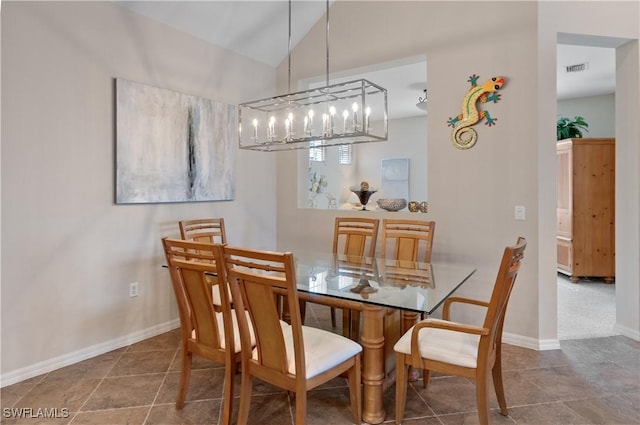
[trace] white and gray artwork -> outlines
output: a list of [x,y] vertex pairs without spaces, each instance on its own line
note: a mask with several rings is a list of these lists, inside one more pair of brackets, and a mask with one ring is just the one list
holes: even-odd
[[235,195],[235,161],[237,133],[237,114],[236,107],[211,100],[121,79],[116,79],[116,203],[121,204],[233,200]]
[[409,158],[399,158],[397,159],[383,159],[381,167],[381,197],[388,198],[402,198],[409,200]]

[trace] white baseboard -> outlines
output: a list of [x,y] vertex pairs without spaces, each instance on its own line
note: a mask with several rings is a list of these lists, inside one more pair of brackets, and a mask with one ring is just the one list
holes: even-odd
[[502,342],[508,344],[540,351],[560,349],[560,344],[559,340],[555,339],[541,340],[537,339],[514,334],[507,333],[503,333]]
[[621,325],[617,323],[616,323],[614,327],[614,330],[627,337],[632,339],[636,341],[640,341],[640,331],[636,329],[632,329]]
[[[558,339],[539,340],[514,334],[504,333],[502,339],[503,343],[541,351],[561,349],[560,342]],[[640,333],[639,331],[616,324],[614,330],[624,336],[632,339],[636,341],[640,341]]]
[[170,321],[160,324],[108,341],[101,343],[70,353],[62,355],[15,370],[0,375],[0,388],[17,383],[30,378],[91,358],[163,333],[173,329],[178,328],[180,324],[179,319],[175,319]]

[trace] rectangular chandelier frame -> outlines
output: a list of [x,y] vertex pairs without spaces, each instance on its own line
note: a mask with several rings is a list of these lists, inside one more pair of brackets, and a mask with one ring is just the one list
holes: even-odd
[[387,90],[365,79],[360,79],[244,103],[238,106],[239,130],[238,134],[240,148],[261,151],[278,151],[323,146],[331,146],[386,141],[388,136]]

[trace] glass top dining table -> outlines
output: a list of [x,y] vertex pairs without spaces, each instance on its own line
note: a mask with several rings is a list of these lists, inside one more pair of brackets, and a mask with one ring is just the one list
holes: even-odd
[[402,333],[406,332],[416,321],[422,312],[430,316],[449,297],[475,273],[476,269],[472,265],[451,261],[435,261],[430,263],[410,262],[379,258],[357,257],[310,250],[295,250],[294,255],[298,293],[300,299],[333,307],[362,312],[360,341],[363,348],[362,382],[363,386],[362,417],[364,422],[375,424],[384,422],[386,415],[383,400],[383,393],[393,380],[393,373],[387,374],[388,365],[395,365],[392,347]]
[[436,261],[428,263],[400,261],[380,258],[357,257],[310,250],[295,250],[294,255],[298,293],[301,300],[310,301],[333,307],[351,309],[362,313],[362,331],[359,341],[363,347],[362,370],[362,421],[372,424],[382,424],[386,416],[383,400],[384,391],[392,381],[392,375],[386,376],[387,356],[394,351],[390,348],[400,335],[389,338],[388,329],[393,329],[391,315],[401,312],[402,320],[400,324],[404,333],[415,322],[421,313],[431,315],[449,297],[475,273],[476,269],[472,265],[451,261]]
[[367,257],[358,257],[314,251],[303,251],[297,250],[294,254],[298,290],[310,294],[314,294],[419,313],[431,314],[476,271],[475,267],[464,263],[441,261],[426,263]]

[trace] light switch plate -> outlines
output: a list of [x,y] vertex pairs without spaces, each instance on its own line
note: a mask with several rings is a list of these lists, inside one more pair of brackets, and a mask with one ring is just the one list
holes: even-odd
[[525,220],[525,207],[523,206],[515,206],[514,209],[514,219],[517,220]]

